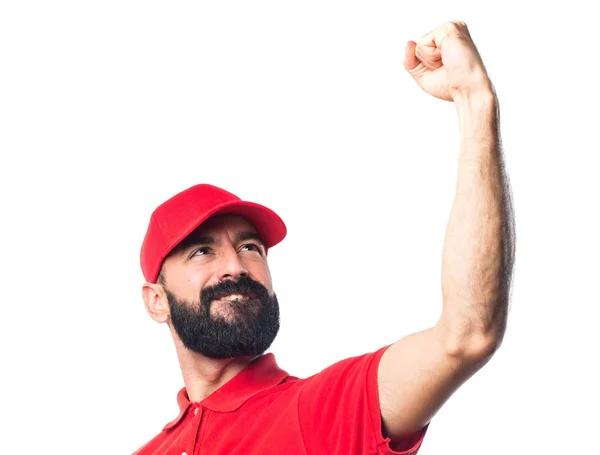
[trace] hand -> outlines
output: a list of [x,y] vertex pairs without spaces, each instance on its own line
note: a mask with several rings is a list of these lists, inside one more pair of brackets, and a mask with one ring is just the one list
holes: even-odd
[[407,42],[404,64],[405,68],[423,90],[433,96],[446,101],[454,101],[460,96],[464,95],[468,96],[480,92],[492,93],[492,87],[481,58],[471,38],[466,24],[462,22],[447,22],[426,35],[417,42],[411,41]]

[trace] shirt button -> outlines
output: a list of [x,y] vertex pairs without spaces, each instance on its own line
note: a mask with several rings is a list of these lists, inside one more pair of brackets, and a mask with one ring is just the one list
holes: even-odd
[[[198,411],[198,408],[195,408],[194,413],[194,415],[197,415]],[[181,455],[187,455],[185,453]]]
[[186,452],[182,452],[182,455],[187,455],[187,453]]

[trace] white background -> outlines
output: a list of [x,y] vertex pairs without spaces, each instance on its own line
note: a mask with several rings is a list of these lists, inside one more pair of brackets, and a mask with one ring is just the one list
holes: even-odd
[[282,330],[272,349],[282,367],[298,377],[309,375],[340,359],[371,351],[434,323],[439,315],[441,249],[456,178],[458,128],[453,105],[431,98],[419,89],[402,68],[404,45],[450,19],[466,21],[494,82],[501,104],[504,148],[515,201],[518,240],[512,308],[505,342],[493,359],[448,401],[432,422],[420,454],[593,453],[598,447],[598,315],[600,274],[598,144],[598,26],[590,3],[511,2],[323,2],[195,2],[115,1],[93,2],[3,1],[0,12],[1,343],[1,453],[128,454],[147,441],[177,414],[176,393],[183,384],[168,329],[149,320],[142,303],[139,250],[152,209],[176,192],[200,182],[212,183],[278,211],[288,226],[289,236],[268,255],[282,309]]

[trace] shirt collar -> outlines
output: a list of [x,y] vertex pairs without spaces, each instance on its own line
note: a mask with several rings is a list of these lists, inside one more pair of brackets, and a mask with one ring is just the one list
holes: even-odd
[[[199,403],[204,407],[216,412],[231,412],[236,410],[252,397],[262,391],[279,384],[289,377],[288,373],[278,367],[274,354],[268,353],[257,358],[239,373]],[[184,386],[177,395],[177,399],[180,410],[178,417],[164,427],[163,431],[171,430],[184,418],[189,408],[194,404],[190,401]]]

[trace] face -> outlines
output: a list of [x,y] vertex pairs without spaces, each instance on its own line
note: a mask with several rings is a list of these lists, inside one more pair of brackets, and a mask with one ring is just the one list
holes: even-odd
[[240,216],[215,216],[204,223],[178,246],[163,263],[162,274],[162,284],[169,307],[171,326],[188,349],[210,358],[218,359],[245,356],[253,357],[264,353],[272,343],[279,329],[279,306],[273,290],[267,263],[264,244],[254,227]]

